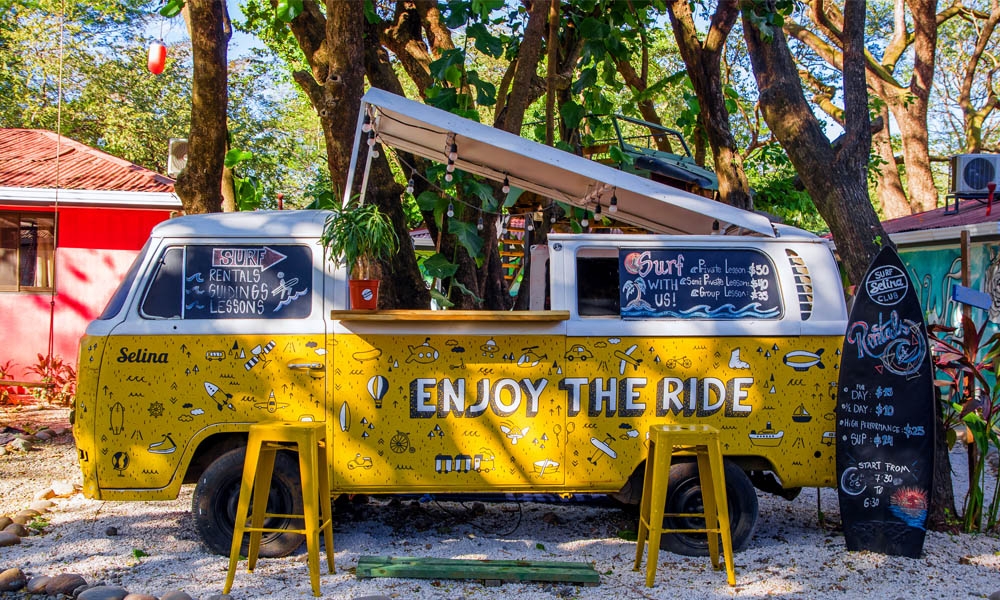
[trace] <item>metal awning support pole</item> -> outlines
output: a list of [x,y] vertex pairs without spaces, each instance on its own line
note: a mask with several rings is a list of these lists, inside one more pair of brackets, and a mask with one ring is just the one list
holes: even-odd
[[[342,202],[342,208],[349,203],[356,167],[358,152],[352,152]],[[357,118],[356,133],[353,147],[358,148],[362,138],[364,118],[369,104],[363,101]],[[367,180],[367,169],[366,167],[365,180]]]

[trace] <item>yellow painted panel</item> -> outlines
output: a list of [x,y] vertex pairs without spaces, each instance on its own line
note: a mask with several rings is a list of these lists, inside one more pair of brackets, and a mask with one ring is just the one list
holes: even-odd
[[90,457],[95,461],[97,480],[102,488],[162,488],[184,473],[178,470],[195,450],[188,445],[197,432],[213,425],[231,423],[245,424],[265,420],[325,420],[326,349],[321,336],[300,336],[222,335],[218,336],[112,336],[107,338],[96,395],[98,399],[92,422],[100,455]]

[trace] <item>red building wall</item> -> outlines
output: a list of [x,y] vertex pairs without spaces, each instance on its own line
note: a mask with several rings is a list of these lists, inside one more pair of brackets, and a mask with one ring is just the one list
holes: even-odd
[[[55,281],[56,294],[42,293],[0,293],[0,365],[9,360],[15,364],[14,377],[20,380],[36,380],[37,376],[25,370],[38,361],[37,354],[47,355],[50,324],[50,313],[54,332],[53,353],[75,366],[79,341],[88,323],[100,313],[156,224],[170,218],[171,210],[109,207],[60,207],[58,212]],[[8,207],[0,205],[0,210],[34,210],[26,206]],[[38,212],[53,212],[43,209]]]

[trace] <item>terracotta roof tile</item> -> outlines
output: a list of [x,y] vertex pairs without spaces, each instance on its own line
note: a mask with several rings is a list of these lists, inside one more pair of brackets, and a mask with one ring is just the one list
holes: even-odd
[[0,129],[0,187],[49,188],[142,192],[173,192],[174,180],[140,166],[46,130],[26,129]]

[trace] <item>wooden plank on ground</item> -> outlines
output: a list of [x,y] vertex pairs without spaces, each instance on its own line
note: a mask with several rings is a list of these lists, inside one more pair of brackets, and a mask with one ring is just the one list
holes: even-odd
[[596,585],[600,583],[599,575],[590,563],[459,559],[414,557],[360,556],[355,575],[360,578],[386,577],[432,579],[474,579],[487,580],[564,582],[588,585]]

